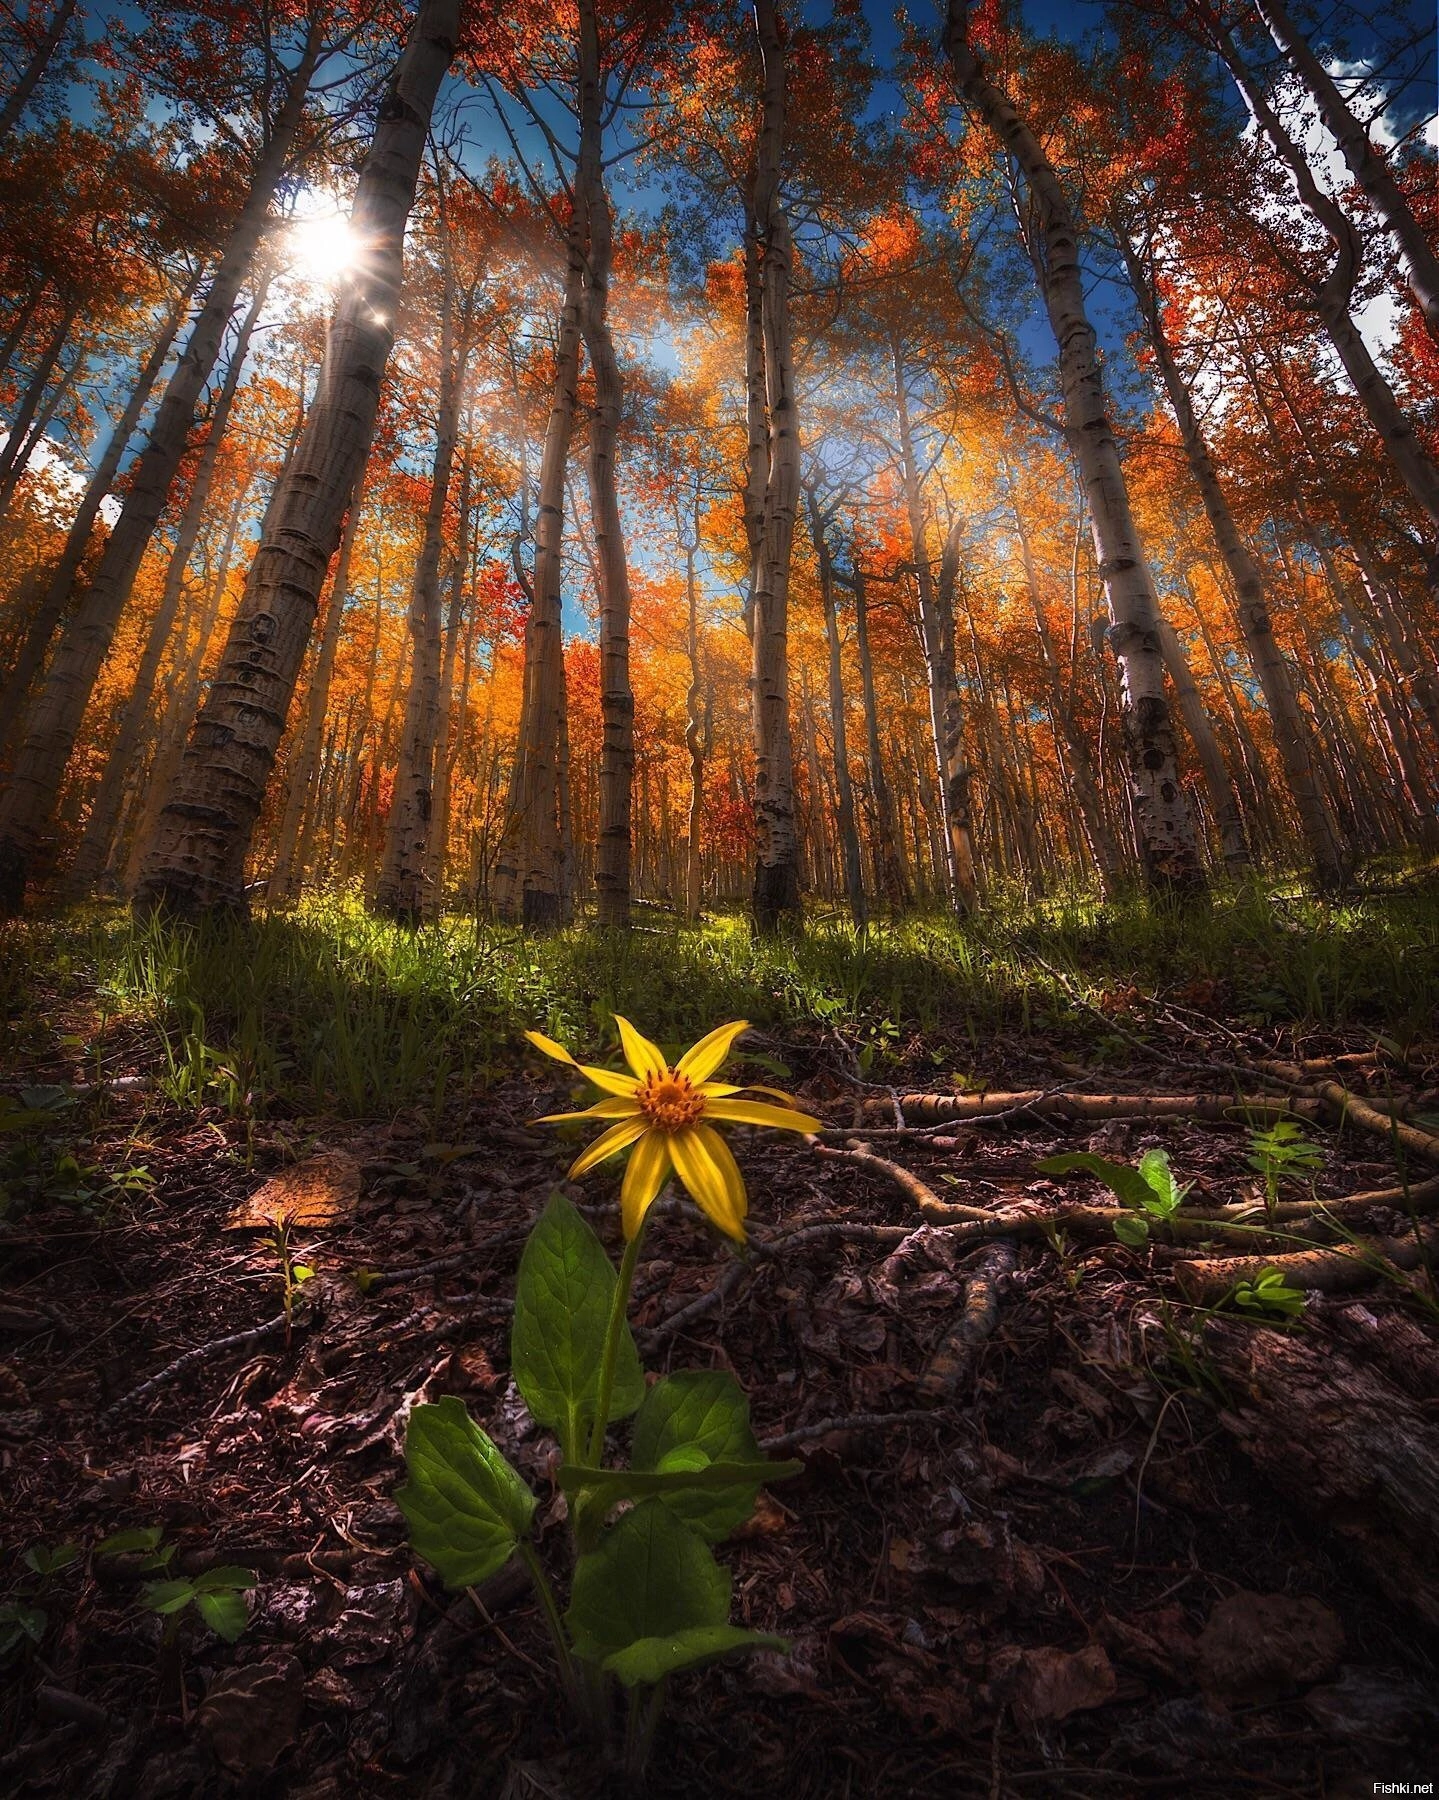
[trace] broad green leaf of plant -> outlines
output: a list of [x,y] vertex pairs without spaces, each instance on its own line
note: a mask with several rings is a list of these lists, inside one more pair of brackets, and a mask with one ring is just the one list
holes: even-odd
[[173,1578],[146,1583],[141,1589],[142,1604],[150,1610],[162,1615],[168,1615],[181,1611],[195,1596],[195,1585],[187,1578]]
[[462,1403],[453,1396],[411,1409],[404,1454],[410,1479],[394,1496],[408,1521],[413,1546],[451,1588],[478,1584],[505,1565],[529,1525],[536,1502],[532,1492],[485,1433],[470,1418]]
[[208,1626],[227,1642],[234,1643],[245,1630],[249,1620],[248,1608],[243,1593],[232,1588],[221,1591],[197,1591],[194,1596],[195,1605],[200,1615]]
[[1269,1268],[1261,1271],[1252,1282],[1240,1282],[1232,1293],[1235,1304],[1243,1310],[1260,1313],[1287,1320],[1298,1318],[1303,1312],[1305,1301],[1303,1292],[1289,1285],[1280,1269]]
[[125,1528],[103,1539],[95,1547],[95,1555],[115,1555],[132,1552],[152,1552],[158,1549],[163,1538],[163,1528],[158,1526]]
[[[631,1462],[633,1470],[665,1473],[701,1470],[715,1464],[763,1464],[763,1453],[750,1428],[748,1399],[732,1376],[721,1370],[688,1370],[669,1375],[648,1390],[634,1422]],[[714,1544],[751,1516],[759,1485],[767,1476],[726,1489],[681,1488],[661,1496],[674,1513]]]
[[1167,1154],[1160,1149],[1150,1149],[1141,1158],[1137,1170],[1150,1191],[1150,1197],[1142,1203],[1147,1211],[1166,1218],[1178,1209],[1192,1184],[1179,1184],[1173,1175]]
[[[518,1275],[511,1353],[515,1382],[536,1421],[557,1430],[566,1459],[571,1461],[580,1447],[582,1431],[595,1414],[601,1357],[617,1282],[615,1271],[595,1232],[567,1199],[553,1193],[523,1252]],[[629,1325],[623,1324],[609,1414],[611,1421],[626,1418],[639,1407],[645,1392],[643,1374]]]
[[41,1545],[32,1546],[24,1554],[22,1560],[35,1574],[46,1576],[55,1573],[78,1561],[82,1554],[81,1546],[71,1541],[52,1547]]
[[771,1649],[786,1653],[790,1644],[783,1638],[727,1624],[697,1627],[668,1636],[643,1638],[606,1658],[602,1666],[627,1688],[655,1684],[671,1673],[703,1666],[736,1652]]
[[731,1582],[702,1537],[679,1520],[661,1499],[648,1499],[637,1505],[606,1532],[597,1549],[578,1559],[566,1622],[575,1650],[582,1659],[599,1664],[643,1640],[671,1638],[694,1629],[727,1625]]
[[1153,1190],[1138,1169],[1105,1158],[1091,1152],[1071,1152],[1047,1158],[1036,1164],[1038,1171],[1045,1174],[1089,1173],[1105,1183],[1124,1206],[1141,1209],[1153,1198]]
[[1113,1228],[1116,1239],[1130,1248],[1141,1249],[1148,1245],[1149,1237],[1149,1225],[1147,1219],[1141,1211],[1131,1215],[1126,1215],[1115,1218]]
[[49,1616],[44,1609],[19,1601],[0,1604],[0,1660],[9,1657],[21,1644],[28,1642],[38,1645],[43,1639]]

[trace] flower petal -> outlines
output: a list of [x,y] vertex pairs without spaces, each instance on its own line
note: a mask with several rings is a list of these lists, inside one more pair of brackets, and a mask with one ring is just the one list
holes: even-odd
[[621,1193],[622,1224],[625,1240],[632,1240],[637,1234],[645,1214],[662,1187],[670,1171],[670,1140],[662,1133],[651,1131],[642,1136],[630,1156],[625,1172]]
[[719,1068],[729,1054],[734,1041],[749,1028],[748,1021],[741,1020],[715,1028],[686,1052],[676,1066],[677,1072],[687,1075],[693,1083],[701,1084]]
[[626,1147],[644,1134],[648,1128],[642,1118],[635,1116],[611,1127],[594,1140],[575,1160],[568,1171],[568,1179],[576,1179],[602,1161]]
[[569,1051],[556,1041],[537,1031],[528,1030],[523,1034],[532,1044],[546,1055],[580,1070],[590,1081],[604,1092],[615,1095],[632,1094],[639,1084],[634,1077],[578,1063]]
[[589,1065],[576,1065],[585,1077],[607,1094],[632,1096],[640,1085],[634,1076]]
[[743,1221],[747,1211],[747,1201],[742,1177],[733,1157],[720,1135],[702,1122],[671,1134],[668,1147],[680,1179],[702,1210],[727,1235],[742,1242],[745,1237]]
[[705,1115],[709,1120],[750,1124],[807,1133],[812,1133],[823,1129],[823,1121],[811,1115],[757,1101],[722,1099],[706,1101]]
[[669,1066],[661,1050],[647,1039],[626,1019],[619,1015],[614,1015],[626,1059],[635,1076],[641,1079],[648,1075],[661,1077],[668,1073]]
[[606,1097],[585,1110],[564,1112],[544,1116],[531,1122],[536,1123],[572,1122],[592,1118],[620,1118],[633,1116],[639,1112],[638,1102],[631,1097],[622,1095]]

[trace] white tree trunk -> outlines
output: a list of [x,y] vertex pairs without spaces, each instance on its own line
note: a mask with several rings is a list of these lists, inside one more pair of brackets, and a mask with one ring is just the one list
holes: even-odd
[[756,0],[754,13],[763,67],[762,117],[751,206],[760,245],[766,417],[766,486],[753,585],[753,715],[755,758],[754,810],[757,844],[752,910],[755,929],[767,934],[800,917],[799,850],[795,816],[788,668],[788,585],[800,484],[800,447],[790,320],[790,285],[794,247],[779,187],[786,118],[784,51],[773,0]]
[[1280,0],[1255,0],[1255,7],[1277,45],[1307,89],[1326,128],[1334,138],[1353,177],[1398,245],[1408,283],[1431,335],[1439,342],[1439,256],[1389,171],[1387,160],[1376,150],[1367,130],[1358,120],[1330,74]]
[[198,401],[218,355],[239,294],[251,276],[273,195],[286,169],[304,117],[309,89],[322,47],[316,14],[300,60],[289,78],[285,98],[254,172],[247,197],[158,411],[146,448],[135,464],[120,516],[110,535],[99,568],[64,635],[29,714],[24,744],[9,786],[0,799],[0,912],[20,910],[32,857],[49,822],[89,698],[188,443]]
[[1096,336],[1088,315],[1074,218],[1054,170],[1032,130],[988,75],[968,42],[968,0],[949,0],[945,43],[957,81],[965,99],[1022,169],[1032,202],[1037,240],[1031,246],[1059,353],[1069,441],[1079,464],[1089,507],[1096,559],[1110,608],[1109,637],[1119,668],[1127,766],[1140,860],[1149,883],[1158,890],[1181,891],[1203,887],[1192,818],[1181,786],[1173,727],[1165,691],[1155,586],[1132,514],[1118,449],[1108,417]]
[[392,346],[401,287],[403,239],[434,104],[459,36],[459,0],[424,0],[384,100],[357,188],[351,224],[369,252],[347,279],[328,335],[319,388],[298,444],[276,487],[216,681],[194,729],[144,862],[136,905],[182,911],[245,908],[245,861],[315,618],[320,591],[339,539],[346,510],[372,440],[383,372]]

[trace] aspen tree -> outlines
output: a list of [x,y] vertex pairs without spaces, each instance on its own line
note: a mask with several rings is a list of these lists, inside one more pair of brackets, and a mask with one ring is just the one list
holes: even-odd
[[459,32],[460,0],[423,0],[386,94],[357,186],[351,224],[366,250],[357,268],[347,273],[327,340],[320,385],[300,439],[275,489],[216,681],[196,723],[143,866],[136,906],[184,912],[245,909],[245,861],[308,642],[323,582],[372,439],[382,376],[392,347],[402,274],[403,239],[438,88],[455,54]]
[[1001,146],[1015,158],[1027,185],[1035,221],[1032,251],[1060,356],[1060,372],[1069,438],[1082,472],[1098,563],[1109,606],[1109,640],[1119,667],[1127,768],[1139,852],[1146,879],[1156,890],[1182,892],[1203,887],[1192,821],[1181,783],[1173,727],[1166,695],[1154,581],[1132,515],[1124,474],[1109,418],[1095,332],[1088,316],[1075,219],[1057,176],[1038,139],[1001,88],[990,78],[968,39],[969,0],[948,0],[945,46],[961,93]]

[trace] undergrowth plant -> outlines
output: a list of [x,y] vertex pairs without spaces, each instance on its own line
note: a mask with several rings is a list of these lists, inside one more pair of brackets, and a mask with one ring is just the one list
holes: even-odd
[[1248,1166],[1263,1177],[1266,1210],[1272,1219],[1277,1203],[1281,1181],[1311,1178],[1321,1170],[1326,1159],[1324,1149],[1307,1138],[1301,1125],[1294,1119],[1281,1117],[1268,1126],[1250,1128]]
[[1124,1207],[1131,1210],[1115,1219],[1113,1228],[1117,1240],[1132,1248],[1143,1248],[1148,1244],[1151,1222],[1165,1223],[1177,1212],[1193,1183],[1177,1183],[1164,1150],[1152,1149],[1144,1153],[1136,1168],[1087,1152],[1064,1153],[1037,1162],[1036,1169],[1045,1174],[1089,1173],[1105,1183]]
[[[751,1429],[748,1400],[733,1376],[722,1370],[680,1370],[647,1385],[625,1313],[650,1210],[672,1173],[720,1230],[742,1242],[747,1202],[741,1174],[713,1122],[743,1122],[811,1132],[820,1121],[712,1079],[745,1024],[721,1026],[672,1064],[621,1017],[618,1024],[630,1072],[582,1068],[605,1097],[583,1113],[552,1115],[555,1120],[599,1118],[609,1126],[573,1163],[572,1178],[626,1148],[630,1153],[621,1190],[621,1216],[626,1245],[618,1274],[589,1223],[559,1192],[553,1194],[523,1250],[510,1348],[513,1379],[533,1418],[557,1437],[573,1565],[564,1610],[533,1542],[537,1496],[455,1397],[412,1409],[405,1443],[409,1481],[397,1494],[415,1549],[452,1588],[473,1588],[518,1555],[534,1584],[564,1691],[579,1722],[601,1743],[611,1745],[616,1692],[624,1696],[623,1764],[633,1779],[643,1772],[670,1675],[754,1648],[785,1649],[784,1640],[730,1623],[730,1576],[711,1548],[751,1515],[760,1484],[799,1472],[801,1464],[766,1459]],[[610,1425],[632,1418],[628,1461],[613,1464],[605,1456]],[[556,1041],[531,1031],[535,1046],[569,1064],[574,1060]]]

